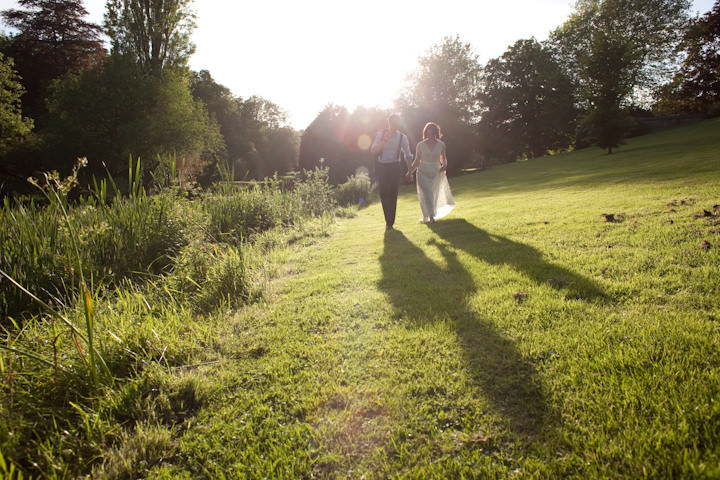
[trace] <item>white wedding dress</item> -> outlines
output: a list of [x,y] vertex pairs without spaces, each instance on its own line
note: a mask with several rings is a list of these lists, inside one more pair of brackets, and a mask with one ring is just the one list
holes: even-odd
[[420,157],[420,163],[417,170],[417,187],[418,197],[423,217],[422,221],[426,222],[432,219],[439,219],[449,214],[454,209],[455,205],[445,171],[440,169],[441,163],[441,156],[445,155],[445,143],[439,140],[431,148],[427,141],[423,141],[418,144],[416,152]]

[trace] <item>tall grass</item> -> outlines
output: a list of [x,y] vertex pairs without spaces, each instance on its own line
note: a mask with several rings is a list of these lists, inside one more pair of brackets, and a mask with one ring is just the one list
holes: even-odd
[[187,247],[176,259],[173,270],[166,278],[165,283],[171,294],[180,298],[196,312],[206,312],[223,304],[232,307],[237,307],[252,296],[253,292],[251,267],[245,253],[246,248],[240,248],[229,246],[222,248],[208,242],[195,242]]
[[331,187],[328,182],[328,174],[329,170],[326,168],[318,168],[312,171],[304,171],[300,181],[295,185],[294,192],[299,198],[300,204],[300,211],[310,215],[317,216],[332,210],[336,207],[336,202]]
[[207,197],[203,203],[203,208],[209,220],[209,235],[215,240],[237,245],[250,236],[270,229],[282,223],[289,216],[287,196],[277,190],[258,187],[245,188],[225,195],[216,194]]
[[223,182],[217,192],[206,197],[202,203],[209,222],[209,239],[237,245],[244,239],[250,239],[256,235],[278,226],[292,226],[311,216],[320,216],[335,209],[337,205],[332,189],[328,182],[328,168],[311,171],[304,171],[293,185],[288,188],[277,177],[239,188],[228,182]]
[[[64,304],[77,294],[78,282],[86,284],[115,284],[123,279],[137,274],[158,273],[171,264],[171,259],[188,241],[188,216],[179,208],[180,200],[167,191],[152,197],[146,194],[140,179],[140,164],[129,168],[130,194],[126,196],[120,195],[115,186],[114,199],[108,200],[106,181],[98,182],[88,195],[72,203],[68,201],[68,194],[77,184],[77,172],[65,179],[59,179],[56,174],[45,175],[44,181],[33,180],[44,195],[44,202],[32,200],[25,204],[12,202],[6,199],[0,212],[0,268],[10,276],[45,302],[56,305]],[[5,317],[18,317],[39,312],[24,294],[7,281],[0,281],[0,301]]]
[[[199,382],[180,384],[175,395],[166,395],[176,371],[218,361],[218,348],[205,348],[216,343],[213,317],[226,308],[232,309],[262,294],[263,283],[258,280],[259,257],[281,243],[307,233],[306,220],[331,211],[335,205],[325,172],[309,172],[290,189],[274,178],[253,188],[238,189],[229,184],[191,200],[179,195],[172,179],[155,180],[158,194],[148,195],[143,185],[140,161],[129,164],[127,191],[122,193],[112,178],[94,181],[92,187],[78,194],[77,170],[64,180],[52,172],[34,181],[42,197],[5,202],[0,211],[0,298],[2,307],[0,351],[0,430],[1,474],[17,474],[16,466],[49,477],[73,477],[91,470],[102,452],[112,448],[117,439],[133,438],[146,446],[149,457],[137,461],[158,461],[149,453],[166,444],[169,429],[184,419],[177,411],[202,405]],[[147,430],[133,430],[134,421],[159,421],[158,429]],[[132,467],[121,462],[104,465],[101,471],[128,471]],[[293,224],[298,233],[283,235],[273,233]],[[262,246],[250,244],[258,238]],[[109,394],[117,404],[106,401]]]

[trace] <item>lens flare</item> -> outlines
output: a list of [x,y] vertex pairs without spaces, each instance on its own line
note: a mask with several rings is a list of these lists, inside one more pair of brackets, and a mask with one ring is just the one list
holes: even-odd
[[358,147],[362,150],[369,150],[371,146],[372,142],[372,140],[369,135],[365,134],[363,134],[358,137],[357,143]]

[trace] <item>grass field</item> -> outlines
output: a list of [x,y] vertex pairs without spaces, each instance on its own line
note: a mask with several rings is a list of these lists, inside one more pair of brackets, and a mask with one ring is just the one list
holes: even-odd
[[[340,221],[331,236],[310,247],[291,250],[281,262],[268,301],[237,313],[217,334],[229,355],[222,363],[183,374],[206,387],[207,399],[172,444],[172,455],[157,464],[149,476],[305,478],[551,478],[717,478],[720,474],[720,357],[718,350],[720,311],[720,217],[693,217],[720,202],[720,123],[716,120],[635,139],[612,156],[591,150],[509,165],[451,180],[458,207],[449,217],[430,227],[418,223],[419,209],[412,186],[401,191],[397,231],[384,233],[379,204],[362,210],[356,218]],[[607,222],[602,214],[614,214],[618,222]]]
[[720,202],[720,120],[716,119],[631,140],[611,157],[592,149],[503,166],[450,180],[458,208],[432,227],[418,223],[420,212],[413,186],[402,188],[396,230],[385,233],[379,204],[375,202],[350,219],[339,219],[328,236],[275,253],[267,296],[259,302],[211,320],[196,347],[215,362],[183,368],[150,367],[107,394],[104,411],[124,412],[126,423],[115,435],[112,450],[100,453],[93,476],[123,478],[720,478],[720,211],[712,208]]

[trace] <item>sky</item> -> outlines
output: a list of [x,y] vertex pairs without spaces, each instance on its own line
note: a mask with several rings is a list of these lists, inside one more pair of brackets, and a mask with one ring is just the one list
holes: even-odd
[[[394,99],[406,83],[407,76],[417,67],[419,58],[446,36],[460,35],[461,41],[471,44],[481,63],[501,55],[517,40],[532,37],[543,40],[567,19],[573,8],[574,0],[367,0],[359,2],[340,0],[264,0],[246,1],[195,0],[193,7],[197,15],[197,26],[192,38],[198,49],[189,62],[193,70],[208,70],[216,81],[244,99],[257,94],[278,105],[288,113],[290,124],[297,129],[304,129],[330,102],[352,110],[358,106],[390,108]],[[88,20],[101,24],[106,0],[85,0],[84,4],[89,13]],[[705,13],[712,8],[714,0],[693,0],[693,13]],[[0,0],[0,10],[18,7],[16,0]]]

